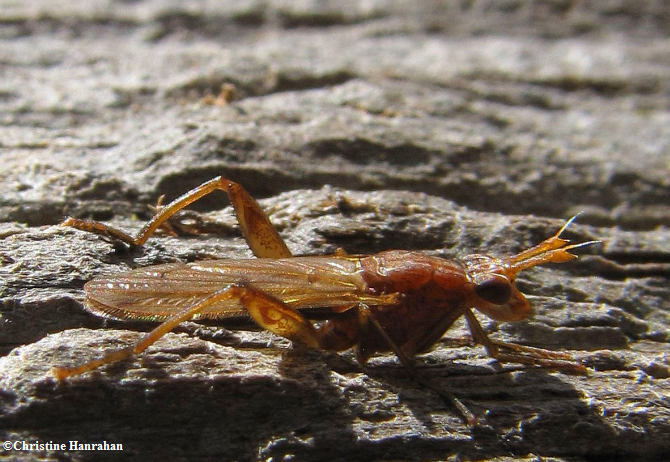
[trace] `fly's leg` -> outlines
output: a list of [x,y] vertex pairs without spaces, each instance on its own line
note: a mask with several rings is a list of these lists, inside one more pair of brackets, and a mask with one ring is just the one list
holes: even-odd
[[[190,212],[183,209],[177,213],[181,213],[179,220],[171,220],[176,216],[174,215],[160,225],[156,232],[160,231],[165,234],[172,237],[189,236],[197,236],[208,233],[212,230],[212,232],[216,229],[216,225],[208,222],[204,219],[196,212]],[[166,207],[163,203],[166,194],[162,194],[157,200],[156,204],[148,207],[155,215]]]
[[312,324],[297,311],[278,299],[250,285],[238,285],[239,299],[256,323],[266,330],[295,342],[301,343],[312,348],[320,348],[321,344],[319,334]]
[[444,333],[452,326],[455,321],[463,315],[463,310],[455,308],[446,313],[428,330],[421,336],[412,336],[400,347],[409,355],[415,355],[425,350],[436,343],[439,339],[443,338]]
[[501,362],[512,362],[537,366],[550,369],[560,370],[570,373],[583,375],[587,373],[586,367],[576,362],[572,356],[565,353],[552,351],[489,339],[487,335],[470,309],[466,309],[465,314],[467,322],[475,342],[483,345],[490,356]]
[[222,177],[217,177],[204,183],[174,200],[166,206],[160,206],[158,212],[134,237],[119,229],[96,221],[68,218],[61,224],[121,241],[131,246],[140,246],[173,215],[187,206],[201,198],[217,190],[226,192],[235,210],[241,230],[250,248],[258,258],[274,258],[291,257],[291,253],[283,240],[253,197],[239,184]]
[[248,311],[258,324],[274,333],[294,341],[303,343],[316,349],[320,346],[318,333],[314,328],[304,317],[281,301],[251,286],[242,284],[234,284],[219,291],[188,308],[179,312],[161,324],[145,336],[134,346],[111,352],[101,358],[79,366],[71,368],[52,367],[52,374],[59,380],[93,370],[103,365],[126,359],[142,352],[155,342],[182,322],[189,320],[209,307],[230,299],[238,299]]
[[371,324],[375,328],[388,344],[392,351],[396,354],[400,361],[407,371],[409,376],[420,385],[434,392],[455,409],[469,426],[473,426],[477,424],[478,418],[455,396],[436,387],[431,383],[420,375],[414,366],[412,358],[406,354],[388,334],[376,317],[373,311],[365,304],[359,304],[360,321],[362,325],[362,330],[366,329],[365,324]]
[[128,358],[143,351],[160,338],[174,328],[181,322],[188,320],[208,307],[219,302],[231,298],[230,292],[235,287],[228,287],[219,291],[190,307],[177,313],[144,336],[138,343],[133,346],[119,350],[110,352],[101,358],[76,367],[70,368],[52,367],[52,374],[59,380],[93,370],[101,366]]
[[[362,303],[358,306],[359,320],[362,332],[369,331],[368,326],[373,326],[386,342],[399,359],[402,365],[413,374],[417,373],[412,358],[405,353],[388,334],[376,317],[373,311],[366,305]],[[366,362],[367,358],[367,354],[358,351],[358,360],[362,363]]]

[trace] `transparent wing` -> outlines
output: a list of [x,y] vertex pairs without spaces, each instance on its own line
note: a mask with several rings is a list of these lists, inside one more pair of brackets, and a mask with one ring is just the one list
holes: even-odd
[[[87,308],[96,314],[123,319],[163,320],[180,310],[188,307],[230,284],[245,282],[297,309],[321,307],[342,311],[361,302],[371,305],[391,304],[396,298],[388,295],[376,296],[368,293],[367,287],[360,274],[359,257],[296,257],[281,259],[231,259],[203,261],[189,264],[170,264],[153,266],[139,269],[126,273],[94,279],[85,285]],[[202,312],[199,318],[219,319],[246,315],[246,309],[236,300],[226,300]]]

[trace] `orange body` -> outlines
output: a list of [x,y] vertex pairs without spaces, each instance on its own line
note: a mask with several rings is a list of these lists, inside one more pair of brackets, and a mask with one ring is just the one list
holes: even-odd
[[[74,368],[53,368],[54,376],[63,379],[139,353],[183,321],[200,318],[220,319],[249,316],[260,326],[276,334],[311,347],[338,351],[354,347],[362,364],[377,351],[394,351],[405,365],[411,370],[411,357],[433,345],[460,316],[465,316],[475,341],[484,345],[490,354],[501,361],[513,361],[581,373],[585,370],[567,355],[489,339],[472,312],[473,308],[498,321],[517,321],[527,318],[531,312],[529,304],[515,286],[517,272],[539,264],[564,262],[577,258],[569,250],[589,243],[571,245],[559,236],[572,220],[568,221],[556,234],[536,246],[505,259],[477,253],[458,259],[445,259],[411,251],[393,250],[371,255],[293,256],[283,240],[255,201],[241,185],[221,177],[217,177],[186,193],[158,211],[135,237],[103,223],[69,218],[63,224],[119,241],[131,246],[140,246],[158,229],[167,225],[170,217],[194,201],[216,190],[226,191],[233,204],[243,235],[257,259],[227,259],[155,266],[93,280],[85,285],[87,309],[97,314],[122,319],[146,319],[163,322],[135,345]],[[310,321],[310,314],[320,308],[322,323],[315,325]]]
[[[85,285],[87,308],[94,313],[121,319],[163,320],[228,285],[243,282],[297,310],[329,309],[330,316],[319,328],[321,348],[341,351],[359,344],[359,358],[365,360],[376,351],[389,351],[390,347],[375,329],[364,329],[365,324],[358,321],[357,307],[365,303],[396,344],[404,346],[409,355],[424,350],[433,344],[463,312],[469,300],[474,300],[474,286],[462,262],[428,256],[418,252],[388,251],[370,256],[313,256],[270,259],[211,260],[189,264],[172,264],[150,267],[123,274],[92,280]],[[230,298],[213,305],[198,314],[196,318],[224,319],[249,315],[239,298]],[[436,326],[441,325],[441,332],[432,332],[429,339],[424,335]],[[411,340],[421,338],[419,342]]]
[[[431,347],[467,308],[473,307],[498,320],[514,321],[526,318],[531,312],[529,305],[507,276],[511,269],[504,261],[484,255],[471,255],[462,259],[446,259],[409,251],[391,250],[368,256],[308,256],[273,259],[268,258],[211,260],[187,264],[172,264],[153,266],[118,275],[92,280],[85,285],[87,308],[96,314],[123,319],[142,319],[162,321],[227,286],[243,282],[297,310],[329,309],[328,319],[318,327],[320,348],[339,351],[357,346],[359,359],[363,362],[376,352],[392,350],[391,346],[381,333],[360,320],[357,308],[362,305],[369,309],[387,334],[409,357]],[[249,316],[240,298],[228,298],[211,305],[193,318],[222,319]],[[477,294],[477,289],[492,278],[502,279],[503,288],[507,287],[504,303],[494,304]]]

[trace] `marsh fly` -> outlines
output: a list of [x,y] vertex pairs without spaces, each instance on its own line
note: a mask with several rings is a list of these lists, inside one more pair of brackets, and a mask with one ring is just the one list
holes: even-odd
[[[218,176],[163,206],[135,237],[99,222],[69,218],[62,224],[103,236],[139,247],[174,214],[193,202],[216,190],[225,190],[233,204],[242,233],[257,259],[223,259],[159,265],[92,280],[85,285],[87,309],[95,314],[120,319],[144,319],[160,321],[160,325],[133,346],[109,353],[101,358],[75,367],[54,367],[53,374],[61,380],[140,353],[181,322],[193,319],[222,319],[248,314],[261,327],[278,335],[313,348],[339,351],[354,348],[359,362],[363,364],[376,352],[393,351],[414,376],[412,357],[434,345],[458,318],[465,317],[475,342],[482,344],[490,355],[500,361],[522,363],[574,373],[584,373],[586,369],[569,355],[490,339],[473,313],[473,308],[497,321],[520,321],[531,315],[531,307],[514,283],[519,271],[541,264],[566,262],[577,258],[568,251],[591,243],[570,244],[560,236],[574,216],[553,236],[518,254],[501,258],[484,254],[473,254],[457,259],[444,259],[413,251],[391,250],[369,255],[293,256],[258,204],[240,184]],[[304,310],[317,307],[333,314],[317,325],[303,316]],[[471,416],[457,399],[449,398],[469,420]]]

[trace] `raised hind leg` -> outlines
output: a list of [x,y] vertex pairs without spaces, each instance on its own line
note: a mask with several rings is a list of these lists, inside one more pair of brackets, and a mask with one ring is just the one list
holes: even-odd
[[253,197],[239,184],[223,177],[217,177],[204,183],[174,200],[166,206],[160,207],[157,213],[134,237],[121,230],[97,221],[69,218],[61,224],[121,241],[131,246],[142,246],[148,238],[172,216],[176,213],[197,200],[217,190],[226,192],[235,210],[240,227],[245,238],[250,248],[257,257],[268,258],[274,258],[291,257],[291,253],[283,240]]

